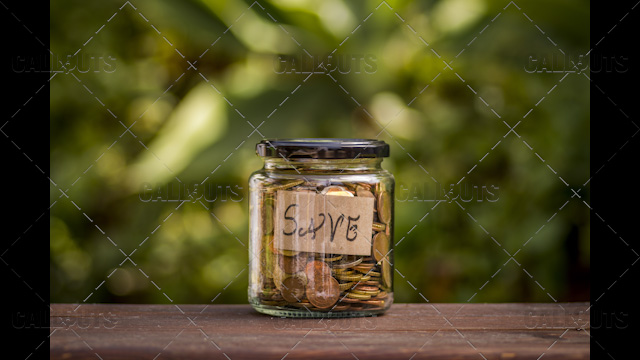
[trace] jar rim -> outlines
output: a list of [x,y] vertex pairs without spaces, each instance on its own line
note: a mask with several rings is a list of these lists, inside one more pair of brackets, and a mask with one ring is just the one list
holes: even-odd
[[330,159],[380,158],[389,156],[389,145],[382,140],[372,139],[328,138],[292,138],[290,139],[264,139],[256,145],[256,154],[264,158],[281,158],[290,159],[295,158]]

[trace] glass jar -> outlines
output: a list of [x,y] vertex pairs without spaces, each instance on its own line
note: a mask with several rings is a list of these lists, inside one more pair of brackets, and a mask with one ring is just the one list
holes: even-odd
[[393,303],[393,277],[394,177],[381,166],[383,158],[389,156],[389,146],[384,141],[361,139],[276,139],[263,141],[257,144],[255,152],[264,159],[264,167],[252,174],[249,181],[250,197],[250,240],[249,244],[250,266],[248,295],[250,303],[257,311],[275,316],[298,317],[347,317],[376,315],[385,312]]

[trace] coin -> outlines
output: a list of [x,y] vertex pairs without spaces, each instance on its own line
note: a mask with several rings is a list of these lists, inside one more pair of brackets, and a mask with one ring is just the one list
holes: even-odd
[[316,281],[322,281],[325,279],[332,277],[331,273],[331,269],[325,262],[317,260],[312,260],[314,261],[309,261],[306,265],[305,269],[305,273],[307,277],[309,283],[312,283]]
[[305,281],[301,277],[293,276],[294,277],[289,277],[284,280],[282,286],[282,296],[284,300],[290,303],[295,303],[300,301],[303,299],[305,292]]
[[360,264],[356,266],[355,265],[354,269],[360,272],[365,273],[369,273],[372,269],[374,266],[374,264]]
[[371,295],[359,294],[352,292],[347,292],[346,294],[348,298],[362,300],[367,300],[371,298]]
[[339,280],[351,282],[356,282],[361,280],[363,275],[361,274],[352,274],[348,275],[344,274],[335,274],[336,278]]
[[374,222],[372,225],[372,230],[377,232],[384,231],[388,227],[383,223],[378,223]]
[[295,256],[301,253],[298,251],[291,250],[277,249],[278,252],[283,255],[288,256]]
[[384,285],[388,288],[390,288],[391,287],[392,279],[393,274],[391,270],[391,265],[388,261],[384,261],[382,265],[382,281]]
[[309,301],[305,299],[304,299],[299,302],[297,302],[289,304],[290,305],[295,306],[293,307],[298,307],[302,308],[306,307],[310,307],[311,305]]
[[356,304],[361,302],[359,301],[361,300],[357,299],[350,298],[345,295],[340,297],[340,302],[338,303],[352,304]]
[[304,255],[296,256],[288,256],[280,255],[279,258],[279,263],[283,271],[288,274],[294,274],[304,270],[307,263],[308,258]]
[[352,270],[348,268],[344,269],[332,269],[335,274],[340,274],[349,275],[354,273],[354,270]]
[[363,285],[357,285],[354,289],[354,290],[367,291],[379,291],[379,289],[377,286]]
[[376,300],[373,299],[369,300],[364,300],[361,302],[362,304],[374,306],[379,307],[384,307],[385,301],[383,300]]
[[339,285],[336,279],[331,276],[321,281],[316,280],[307,287],[306,292],[307,297],[311,304],[318,308],[329,308],[337,302],[340,296],[340,292]]
[[356,195],[359,197],[364,197],[375,198],[375,197],[371,191],[361,186],[357,186],[356,189]]
[[316,256],[316,258],[318,258],[327,262],[334,262],[342,259],[343,256],[341,255],[335,255],[328,257]]
[[378,300],[385,299],[388,297],[388,293],[384,291],[382,291],[374,298],[376,299],[380,299]]
[[376,280],[362,281],[359,283],[366,285],[375,285],[375,286],[379,285],[379,278]]
[[321,193],[323,195],[344,196],[350,197],[354,197],[353,193],[347,189],[343,187],[339,186],[328,186],[323,189]]
[[339,262],[331,265],[335,269],[344,269],[353,267],[361,263],[362,261],[362,257],[357,258],[353,256],[345,256],[342,261]]
[[386,256],[389,251],[389,238],[383,233],[377,233],[373,238],[373,253],[374,257],[378,263],[384,259],[386,259]]
[[296,180],[289,182],[270,186],[265,189],[268,192],[274,192],[278,190],[285,190],[301,184],[304,183],[304,180]]
[[378,289],[374,291],[365,291],[355,288],[350,290],[351,293],[363,295],[368,295],[372,297],[375,297],[381,291]]
[[339,283],[339,287],[341,291],[345,291],[351,288],[355,285],[355,282],[348,282],[344,283]]
[[378,216],[382,223],[389,224],[391,217],[391,204],[390,197],[388,192],[383,190],[380,193],[378,197],[377,202]]
[[332,311],[343,311],[347,310],[352,306],[349,304],[342,304],[338,303],[332,307],[331,310]]
[[263,203],[262,208],[262,224],[263,234],[268,235],[273,233],[273,221],[274,205],[274,201],[273,197],[266,197]]

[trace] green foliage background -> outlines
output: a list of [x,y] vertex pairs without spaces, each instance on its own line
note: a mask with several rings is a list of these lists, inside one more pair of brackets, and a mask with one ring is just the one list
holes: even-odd
[[[262,137],[253,127],[266,137],[378,137],[391,145],[391,155],[383,165],[397,177],[395,294],[397,301],[482,302],[587,300],[589,296],[589,143],[589,73],[569,72],[589,48],[589,4],[585,1],[496,1],[466,0],[410,2],[284,0],[263,2],[195,0],[179,1],[88,2],[69,0],[51,2],[52,69],[61,70],[51,80],[51,214],[50,257],[52,302],[113,302],[246,303],[248,210],[247,178],[263,164],[253,150]],[[145,202],[145,183],[156,189],[202,182],[235,191],[213,201]],[[453,183],[465,186],[496,186],[496,201],[432,201]],[[311,55],[324,60],[333,50],[341,71],[308,75],[304,62]],[[367,55],[368,65],[356,60]]]

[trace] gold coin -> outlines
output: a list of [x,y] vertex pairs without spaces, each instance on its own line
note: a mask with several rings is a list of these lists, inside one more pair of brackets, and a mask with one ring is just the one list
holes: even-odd
[[264,201],[262,205],[262,215],[261,213],[262,220],[262,224],[263,234],[266,235],[272,234],[274,228],[273,221],[274,215],[273,217],[274,211],[274,199],[271,197],[267,197]]
[[348,282],[344,283],[339,283],[339,287],[341,291],[345,291],[349,289],[355,285],[355,282]]
[[361,280],[362,278],[362,274],[348,274],[350,275],[342,274],[336,274],[336,278],[339,280],[353,282],[351,281],[355,281],[356,282]]
[[288,256],[295,256],[300,254],[300,252],[298,251],[291,250],[277,249],[278,252],[283,255]]
[[348,269],[333,269],[334,273],[337,274],[349,275],[354,273],[354,270]]
[[373,253],[374,257],[378,263],[382,260],[386,258],[387,254],[389,251],[389,239],[384,233],[378,232],[373,238]]
[[308,299],[311,304],[318,308],[323,309],[329,308],[337,302],[340,297],[340,292],[339,285],[336,279],[330,276],[322,281],[315,281],[307,286],[306,293]]
[[368,275],[362,275],[361,279],[358,281],[361,282],[370,280],[371,277]]
[[264,296],[266,298],[270,298],[274,295],[280,292],[276,289],[268,289],[266,288],[262,290],[262,296]]
[[294,187],[303,183],[304,183],[304,180],[295,180],[293,181],[281,184],[270,186],[265,189],[268,192],[274,192],[280,190],[285,190]]
[[343,256],[341,255],[335,255],[331,257],[320,257],[316,256],[316,258],[320,258],[320,259],[325,261],[328,262],[332,262],[336,261],[341,260]]
[[369,275],[371,277],[378,277],[378,278],[382,275],[378,272],[374,271],[370,271],[365,274]]
[[378,278],[375,280],[363,281],[359,283],[366,285],[375,285],[375,286],[379,285],[379,278]]
[[348,298],[360,300],[368,300],[372,297],[369,295],[359,294],[352,292],[347,292],[346,294]]
[[378,289],[374,291],[366,291],[355,288],[349,291],[352,293],[364,295],[368,295],[373,297],[377,295],[381,291]]
[[347,189],[343,187],[339,186],[328,186],[323,189],[321,193],[323,195],[344,196],[350,197],[354,197],[353,193]]
[[295,276],[293,277],[289,277],[283,280],[282,287],[282,296],[284,300],[290,303],[296,303],[302,300],[305,294],[305,281],[299,277]]
[[384,261],[382,265],[382,281],[384,285],[388,288],[390,288],[393,279],[393,275],[391,267],[391,265],[388,261]]
[[353,267],[361,263],[362,261],[362,257],[357,258],[353,256],[346,256],[340,262],[333,264],[332,263],[332,268],[335,269],[344,269]]
[[391,202],[390,197],[388,192],[383,190],[380,193],[378,197],[377,202],[378,216],[381,221],[386,224],[389,224],[391,219]]
[[372,225],[372,230],[377,232],[384,231],[387,227],[384,223],[380,223],[374,222]]
[[364,300],[360,303],[367,305],[384,308],[385,301],[383,300],[379,300],[371,299],[369,300]]

